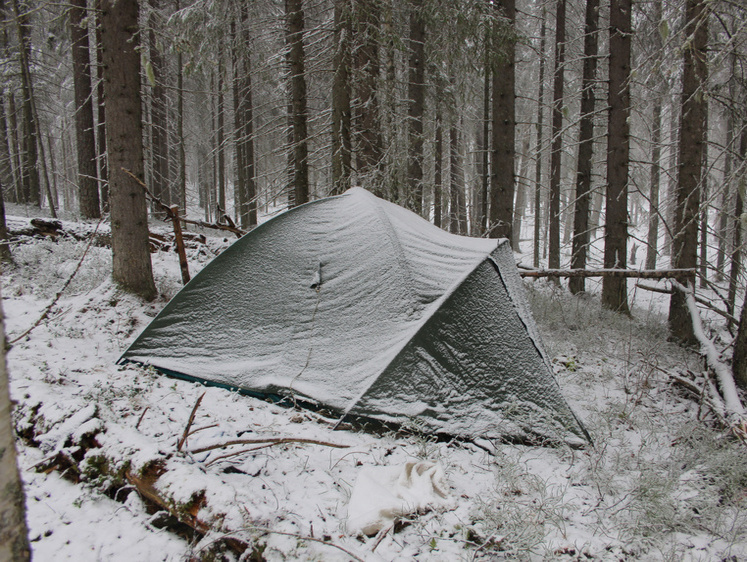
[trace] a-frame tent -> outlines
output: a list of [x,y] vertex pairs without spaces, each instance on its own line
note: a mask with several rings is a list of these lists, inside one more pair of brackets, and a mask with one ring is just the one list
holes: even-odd
[[265,395],[291,396],[348,415],[399,423],[413,422],[422,430],[468,437],[523,437],[539,435],[555,439],[586,437],[586,433],[562,396],[525,299],[523,287],[507,240],[469,238],[446,233],[408,210],[378,198],[360,187],[345,193],[296,207],[263,223],[218,256],[182,289],[124,353],[121,359],[151,365],[168,374]]

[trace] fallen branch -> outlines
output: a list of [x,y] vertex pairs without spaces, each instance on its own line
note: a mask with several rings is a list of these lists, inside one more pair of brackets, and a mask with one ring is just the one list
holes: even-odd
[[[695,301],[699,304],[735,323],[739,321],[732,315],[727,312],[720,309],[707,301],[694,294]],[[662,288],[636,283],[636,287],[640,288],[647,291],[665,294],[673,294],[674,289],[670,288]]]
[[694,296],[692,288],[686,287],[672,279],[672,287],[682,292],[685,296],[687,305],[692,321],[694,334],[701,346],[701,352],[706,358],[708,365],[716,375],[726,409],[726,413],[729,417],[744,418],[745,410],[741,402],[732,373],[728,366],[720,360],[720,355],[712,341],[706,336]]
[[312,541],[338,549],[357,561],[361,562],[365,562],[365,560],[347,549],[329,541],[299,534],[274,530],[266,527],[254,526],[249,526],[248,529],[257,530],[266,533],[276,534],[293,537],[302,540]]
[[192,410],[186,426],[182,436],[179,440],[177,444],[177,451],[181,451],[185,442],[190,434],[190,429],[194,421],[195,416],[198,408],[200,404],[206,393],[204,391],[198,398],[195,403]]
[[518,274],[522,277],[538,278],[547,277],[614,277],[637,278],[659,279],[664,278],[680,278],[690,276],[696,274],[694,269],[647,270],[607,269],[571,269],[567,270],[557,269],[535,270],[527,270],[521,269]]
[[63,293],[73,280],[79,271],[86,256],[92,244],[99,227],[105,218],[103,216],[99,221],[93,234],[90,238],[74,270],[57,293],[50,304],[45,309],[36,322],[24,332],[20,335],[8,341],[8,345],[13,345],[28,335],[46,319],[51,311],[57,303]]
[[350,445],[345,445],[311,439],[299,438],[259,438],[257,439],[240,439],[232,440],[222,443],[207,446],[188,451],[191,454],[197,454],[217,449],[225,448],[234,445],[255,445],[266,444],[269,446],[294,443],[305,444],[311,444],[336,448],[348,448]]

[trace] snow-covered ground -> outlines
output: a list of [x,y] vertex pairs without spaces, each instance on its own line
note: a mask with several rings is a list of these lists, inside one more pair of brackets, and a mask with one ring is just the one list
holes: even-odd
[[[25,438],[18,441],[33,552],[36,560],[199,560],[218,550],[230,561],[230,544],[250,544],[247,553],[270,560],[461,560],[506,558],[540,560],[747,560],[747,447],[710,426],[698,404],[672,385],[668,372],[685,374],[703,369],[699,357],[668,342],[660,298],[639,291],[633,320],[601,310],[597,297],[575,298],[542,282],[526,283],[531,303],[565,395],[594,438],[594,446],[579,450],[495,443],[492,456],[475,444],[440,441],[415,433],[374,434],[352,428],[333,429],[334,421],[309,411],[285,408],[224,390],[168,378],[146,369],[115,365],[118,355],[181,286],[176,254],[162,252],[152,255],[160,299],[146,304],[120,291],[110,282],[110,249],[91,247],[80,271],[45,322],[12,346],[8,356],[17,431]],[[353,537],[348,531],[348,504],[357,479],[377,467],[399,469],[410,461],[442,468],[448,496],[374,537]],[[3,271],[2,292],[9,341],[29,329],[73,271],[86,245],[82,242],[44,240],[13,246],[16,265]],[[139,496],[124,474],[144,474],[158,470],[155,490],[174,510],[214,529],[201,536],[190,535],[152,502]],[[234,439],[295,438],[327,443],[289,443],[261,448],[247,444],[195,453],[200,448]],[[189,256],[193,274],[227,243],[222,238],[209,241],[210,252]],[[178,447],[196,401],[204,393],[185,445]],[[63,458],[79,468],[60,467]]]

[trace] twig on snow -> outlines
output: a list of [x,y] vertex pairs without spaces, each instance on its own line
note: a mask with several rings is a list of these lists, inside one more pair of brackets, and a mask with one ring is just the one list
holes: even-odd
[[294,443],[307,444],[312,444],[336,448],[348,448],[350,445],[346,445],[310,439],[300,438],[260,438],[258,439],[240,439],[232,440],[222,443],[206,446],[189,451],[190,454],[197,454],[217,449],[224,448],[234,445],[255,445],[266,444],[269,446]]
[[149,406],[146,406],[143,411],[135,427],[136,430],[140,428],[139,427],[145,416],[145,415],[149,408]]
[[[292,537],[302,540],[315,542],[335,548],[343,552],[355,560],[361,562],[365,562],[365,560],[347,549],[330,541],[302,535],[295,533],[274,530],[266,527],[256,526],[251,525],[246,528],[267,533],[269,533]],[[244,509],[248,512],[248,511],[244,505]]]
[[192,410],[183,434],[179,440],[177,444],[177,451],[181,451],[189,435],[189,431],[192,425],[198,408],[202,400],[205,395],[204,391],[198,398]]

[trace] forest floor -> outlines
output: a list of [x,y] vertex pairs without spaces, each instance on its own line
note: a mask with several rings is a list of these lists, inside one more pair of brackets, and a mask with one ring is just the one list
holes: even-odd
[[[226,560],[237,559],[230,549],[249,547],[244,558],[275,560],[463,560],[486,559],[573,560],[747,560],[747,447],[711,424],[697,402],[672,385],[670,372],[686,376],[703,368],[700,356],[668,342],[661,296],[637,292],[632,319],[601,310],[597,296],[575,297],[544,282],[526,282],[528,296],[564,394],[591,434],[595,444],[582,449],[492,443],[493,455],[477,444],[437,440],[410,432],[374,434],[350,428],[333,430],[333,422],[319,414],[276,405],[221,389],[168,378],[148,369],[115,363],[125,348],[181,287],[176,255],[165,251],[152,256],[160,298],[148,304],[119,291],[110,281],[111,250],[91,246],[79,272],[52,310],[49,318],[11,347],[8,356],[21,470],[26,489],[29,531],[35,560],[200,560],[218,553]],[[405,518],[379,537],[355,537],[347,532],[347,505],[358,476],[370,466],[396,467],[415,461],[438,463],[448,484],[448,501]],[[2,273],[2,291],[8,337],[11,341],[32,326],[72,273],[85,249],[85,242],[62,238],[29,241],[13,246],[15,264]],[[240,448],[193,452],[239,436],[259,439],[290,438],[345,445],[343,449],[315,443],[286,443],[228,456]],[[232,240],[217,238],[189,257],[193,275]],[[193,534],[167,511],[205,526],[201,534]],[[195,404],[203,393],[187,442],[178,446]],[[155,495],[145,498],[136,491],[145,484]],[[160,498],[168,509],[157,509],[152,498]]]

